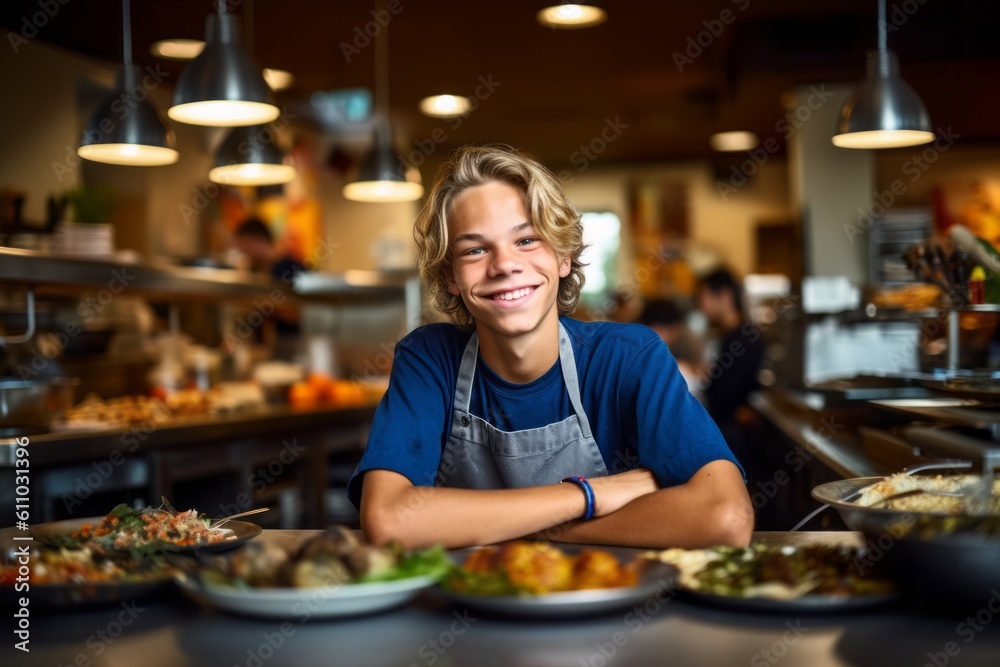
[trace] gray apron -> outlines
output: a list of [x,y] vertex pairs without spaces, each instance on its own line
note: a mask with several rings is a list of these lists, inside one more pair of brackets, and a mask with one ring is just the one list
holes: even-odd
[[574,414],[561,421],[538,428],[509,432],[500,430],[469,411],[478,355],[478,334],[474,333],[465,348],[457,379],[450,435],[444,447],[435,485],[459,488],[482,489],[520,488],[552,484],[572,475],[591,477],[607,476],[608,472],[581,402],[577,370],[571,342],[565,328],[559,323],[559,358],[563,377]]

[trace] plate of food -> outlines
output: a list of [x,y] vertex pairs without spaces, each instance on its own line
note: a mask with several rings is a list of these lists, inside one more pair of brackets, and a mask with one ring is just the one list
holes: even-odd
[[454,603],[490,613],[523,617],[554,618],[600,614],[633,606],[654,598],[662,601],[671,595],[676,574],[675,568],[659,562],[638,558],[626,562],[608,549],[566,547],[565,550],[545,542],[516,541],[502,545],[469,549],[459,553],[459,564],[441,581],[441,591]]
[[294,554],[268,542],[253,542],[229,558],[216,556],[180,576],[179,583],[186,592],[222,610],[248,616],[306,621],[313,617],[322,619],[352,617],[384,611],[403,605],[423,590],[434,585],[451,568],[451,562],[443,548],[438,547],[408,552],[397,546],[377,547],[366,543],[355,533],[343,527],[335,527],[307,541]]
[[140,555],[165,551],[188,553],[207,553],[231,549],[259,535],[262,529],[254,523],[232,520],[221,526],[193,510],[178,512],[164,499],[160,507],[137,510],[126,504],[117,505],[104,517],[93,517],[65,520],[32,526],[30,532],[35,539],[49,546],[74,549],[86,548],[97,554],[130,553]]
[[14,558],[9,558],[0,571],[0,587],[4,597],[12,600],[24,596],[30,597],[31,604],[50,609],[122,602],[154,593],[171,586],[175,570],[160,558],[135,559],[130,556],[109,557],[97,554],[88,549],[43,548],[31,550],[28,572]]
[[673,565],[680,571],[679,590],[689,597],[736,608],[778,612],[836,612],[884,604],[896,599],[896,591],[893,583],[865,566],[864,549],[820,545],[801,547],[753,545],[749,547],[717,547],[690,550],[676,548],[658,552],[651,552],[645,555]]

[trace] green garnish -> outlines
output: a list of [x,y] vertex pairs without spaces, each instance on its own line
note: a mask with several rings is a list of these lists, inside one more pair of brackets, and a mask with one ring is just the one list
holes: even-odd
[[358,583],[364,583],[384,581],[391,581],[416,577],[431,577],[435,579],[439,579],[445,576],[451,568],[452,564],[444,548],[440,544],[426,549],[415,551],[403,557],[396,566],[378,574],[362,576],[358,579]]

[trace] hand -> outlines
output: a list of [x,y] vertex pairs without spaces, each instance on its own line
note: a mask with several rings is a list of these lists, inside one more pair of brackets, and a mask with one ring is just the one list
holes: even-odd
[[647,468],[637,468],[626,472],[608,476],[588,479],[594,491],[595,499],[595,517],[601,517],[611,514],[639,497],[656,491],[660,488],[655,477]]

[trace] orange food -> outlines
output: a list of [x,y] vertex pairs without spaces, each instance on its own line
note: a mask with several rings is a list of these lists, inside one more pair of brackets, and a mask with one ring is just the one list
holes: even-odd
[[325,373],[313,372],[306,378],[306,383],[313,387],[319,392],[323,391],[334,382],[334,379]]
[[542,593],[569,590],[573,583],[573,559],[551,545],[540,543],[515,542],[501,547],[498,554],[498,561],[512,584],[519,589],[537,594]]
[[292,385],[289,390],[288,397],[288,401],[291,406],[298,409],[307,409],[316,407],[320,404],[321,396],[318,390],[313,386],[304,382],[299,382]]
[[358,383],[350,380],[342,380],[338,379],[333,381],[330,389],[327,395],[327,402],[332,405],[343,406],[351,406],[363,404],[366,400],[364,392]]
[[632,586],[637,583],[637,576],[634,570],[622,566],[614,555],[606,551],[590,549],[585,549],[578,554],[574,567],[574,589],[578,590],[610,588]]
[[542,542],[515,541],[496,547],[486,547],[475,551],[469,555],[461,568],[473,577],[453,577],[445,584],[452,589],[486,595],[503,595],[515,593],[537,594],[634,586],[639,579],[635,565],[623,565],[612,552],[598,549],[584,549],[576,556],[569,555],[553,545]]

